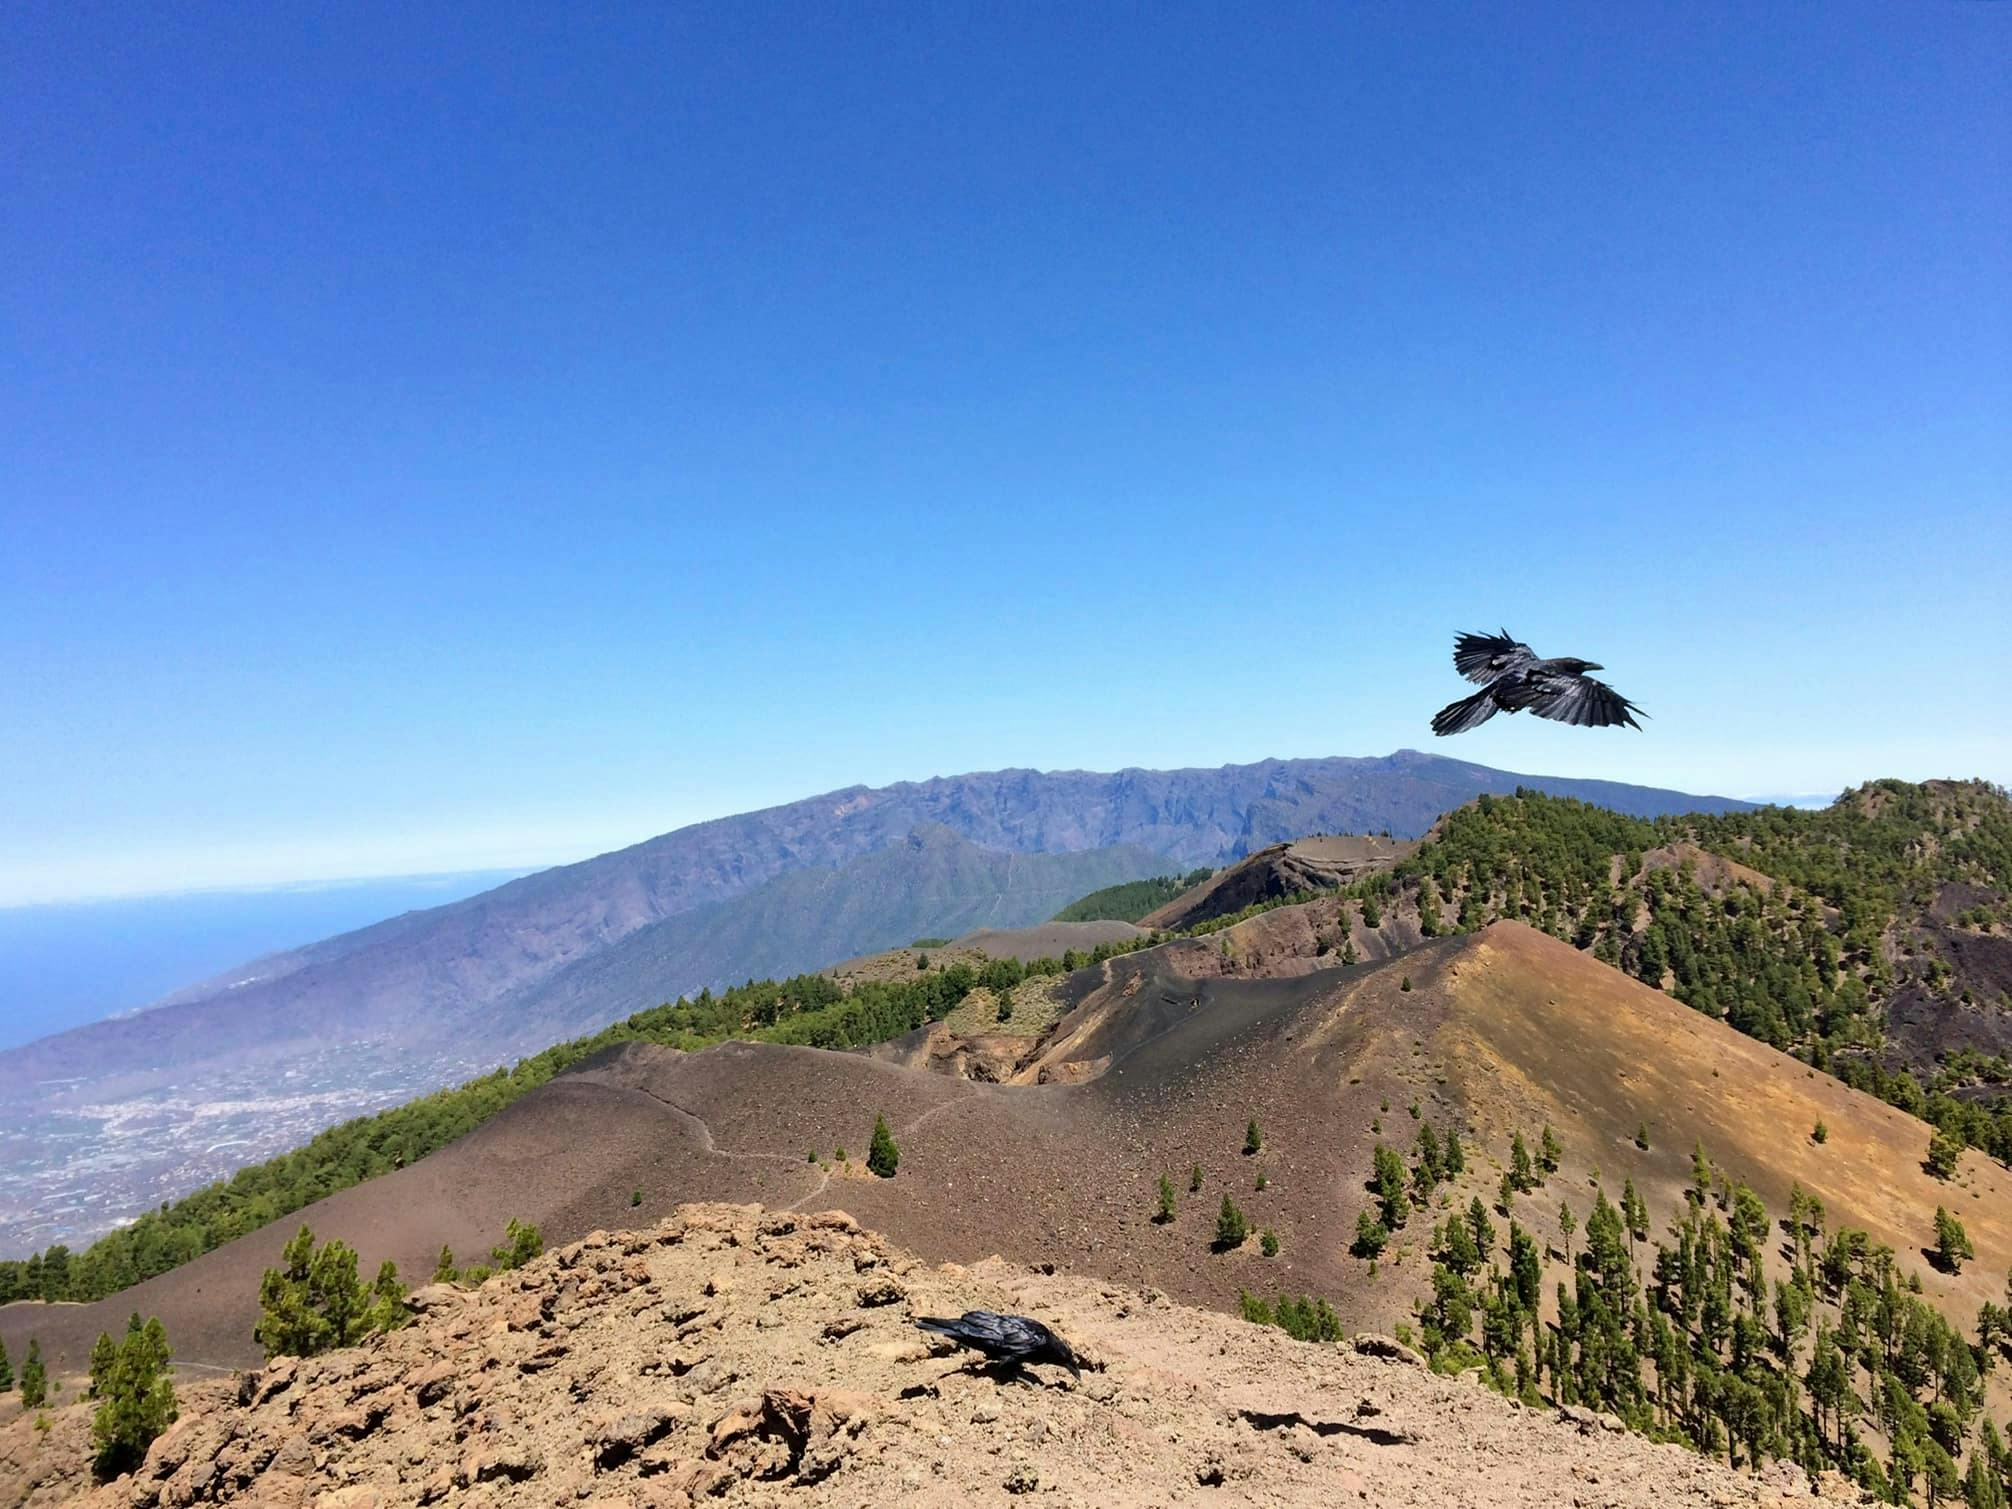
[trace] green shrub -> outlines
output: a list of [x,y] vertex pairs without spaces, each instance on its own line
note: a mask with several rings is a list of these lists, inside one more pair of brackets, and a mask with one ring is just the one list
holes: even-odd
[[891,1178],[895,1176],[899,1161],[899,1152],[884,1115],[877,1115],[870,1146],[867,1167],[872,1174],[882,1178]]
[[108,1335],[100,1338],[109,1354],[101,1374],[94,1365],[93,1392],[101,1401],[91,1425],[95,1474],[103,1481],[131,1471],[143,1460],[150,1445],[177,1418],[179,1405],[167,1370],[171,1355],[165,1330],[157,1317],[141,1325],[136,1314],[125,1338],[114,1347]]
[[1248,1222],[1239,1208],[1225,1195],[1222,1201],[1215,1230],[1215,1245],[1218,1250],[1232,1250],[1242,1246],[1249,1236]]
[[356,1252],[337,1239],[317,1248],[312,1231],[304,1225],[282,1252],[282,1266],[265,1270],[259,1292],[261,1315],[253,1333],[270,1358],[283,1355],[303,1357],[354,1344],[368,1334],[400,1327],[409,1318],[395,1264],[385,1261],[369,1288],[359,1280]]

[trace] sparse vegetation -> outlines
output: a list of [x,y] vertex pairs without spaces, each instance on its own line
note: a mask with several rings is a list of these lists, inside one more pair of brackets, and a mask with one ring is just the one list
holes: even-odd
[[1157,1224],[1167,1224],[1174,1220],[1176,1213],[1175,1192],[1173,1184],[1169,1176],[1163,1172],[1159,1177],[1157,1207],[1154,1219]]
[[1192,1165],[1189,1183],[1189,1191],[1193,1193],[1201,1190],[1204,1180],[1204,1174],[1201,1166],[1198,1162]]
[[1244,1155],[1249,1156],[1254,1155],[1261,1151],[1263,1142],[1259,1126],[1256,1120],[1252,1119],[1248,1124],[1243,1149]]
[[1389,1239],[1389,1230],[1370,1210],[1365,1209],[1358,1214],[1355,1238],[1350,1250],[1357,1257],[1374,1260],[1382,1253]]
[[1269,1258],[1277,1257],[1280,1247],[1280,1241],[1274,1230],[1267,1228],[1260,1233],[1260,1249],[1264,1257]]
[[504,1242],[491,1249],[491,1261],[495,1271],[510,1271],[520,1267],[543,1252],[542,1234],[537,1226],[512,1218],[507,1222]]
[[1827,1125],[1823,1120],[1819,1119],[1813,1126],[1811,1134],[1812,1141],[1820,1145],[1826,1143],[1829,1135]]
[[1339,1319],[1326,1300],[1303,1297],[1296,1299],[1281,1296],[1268,1302],[1244,1292],[1239,1295],[1239,1309],[1243,1319],[1259,1325],[1276,1326],[1295,1340],[1317,1342],[1339,1341],[1343,1334]]

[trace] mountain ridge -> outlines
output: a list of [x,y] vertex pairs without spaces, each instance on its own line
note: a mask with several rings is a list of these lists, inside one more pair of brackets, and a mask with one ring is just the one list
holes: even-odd
[[[1182,771],[1056,772],[1005,770],[871,788],[854,785],[770,809],[705,822],[576,864],[538,873],[444,907],[409,913],[225,973],[225,987],[0,1053],[0,1245],[23,1250],[82,1238],[339,1122],[467,1078],[660,1001],[773,971],[806,970],[916,937],[1039,921],[1078,895],[1110,883],[1211,863],[1306,833],[1387,829],[1411,836],[1472,796],[1530,786],[1603,800],[1629,812],[1732,810],[1740,803],[1650,788],[1524,775],[1403,750],[1387,757],[1280,760]],[[957,878],[979,873],[976,850],[1021,857],[1104,852],[1033,910],[982,915]],[[858,863],[876,876],[877,908],[852,911],[848,933],[830,928],[828,903],[787,905],[805,872],[843,872]],[[918,857],[903,877],[880,874],[917,834],[940,826],[971,849],[960,866]],[[106,1128],[138,1123],[147,1140],[111,1139]],[[708,949],[704,936],[749,940],[743,950]],[[988,862],[998,885],[1015,872],[1010,862]],[[59,1140],[48,1128],[51,1113],[69,1119]]]

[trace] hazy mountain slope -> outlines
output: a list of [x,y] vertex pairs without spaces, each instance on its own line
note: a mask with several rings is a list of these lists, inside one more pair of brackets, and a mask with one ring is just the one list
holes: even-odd
[[981,929],[1012,929],[1043,920],[1070,899],[1093,889],[1159,872],[1165,860],[1133,845],[1059,854],[1020,854],[981,848],[940,825],[840,868],[793,871],[734,901],[704,907],[646,926],[501,1003],[512,1041],[539,1045],[664,1000],[667,979],[717,987],[748,978],[780,978],[923,936],[958,936]]

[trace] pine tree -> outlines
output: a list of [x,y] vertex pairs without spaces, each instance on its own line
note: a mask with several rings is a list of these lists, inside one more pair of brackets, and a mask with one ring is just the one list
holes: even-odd
[[1629,1237],[1631,1258],[1633,1253],[1633,1243],[1648,1239],[1650,1218],[1646,1205],[1630,1178],[1625,1180],[1621,1209],[1621,1215]]
[[1564,1240],[1566,1260],[1569,1266],[1572,1261],[1572,1240],[1576,1227],[1576,1220],[1568,1204],[1561,1203],[1559,1213],[1559,1225]]
[[1551,1126],[1547,1122],[1542,1129],[1538,1162],[1541,1169],[1547,1176],[1556,1173],[1560,1165],[1562,1152]]
[[1249,1234],[1248,1222],[1243,1214],[1225,1193],[1222,1201],[1215,1232],[1215,1246],[1220,1250],[1232,1250],[1242,1246]]
[[1960,1221],[1939,1205],[1935,1213],[1936,1255],[1939,1264],[1947,1273],[1960,1274],[1962,1262],[1975,1256],[1974,1249]]
[[1170,1178],[1163,1172],[1158,1181],[1158,1203],[1155,1221],[1160,1224],[1166,1224],[1174,1219],[1176,1211],[1174,1187]]
[[37,1339],[31,1337],[19,1381],[23,1409],[38,1409],[46,1403],[48,1396],[48,1379]]
[[0,1395],[10,1391],[14,1385],[14,1376],[10,1361],[4,1344],[4,1340],[0,1340]]
[[1946,1180],[1951,1179],[1957,1170],[1965,1144],[1962,1138],[1939,1128],[1932,1136],[1925,1162],[1927,1170],[1936,1178]]
[[1243,1149],[1244,1155],[1254,1155],[1262,1149],[1262,1136],[1257,1122],[1253,1119],[1248,1122],[1245,1144]]
[[133,1470],[144,1459],[148,1446],[177,1418],[178,1406],[168,1371],[171,1354],[164,1328],[156,1317],[130,1330],[117,1347],[97,1391],[102,1400],[93,1420],[94,1469],[102,1481]]
[[1494,1241],[1494,1231],[1482,1200],[1477,1196],[1472,1198],[1467,1213],[1467,1225],[1481,1261],[1486,1262],[1491,1259]]
[[89,1364],[89,1381],[86,1393],[88,1399],[101,1398],[118,1354],[117,1346],[108,1332],[101,1332],[94,1345]]
[[1541,1289],[1541,1258],[1536,1244],[1520,1226],[1511,1222],[1509,1237],[1510,1273],[1519,1304],[1525,1312],[1534,1317],[1537,1313]]
[[1511,1176],[1515,1187],[1520,1193],[1536,1188],[1531,1157],[1520,1131],[1512,1138],[1511,1161]]
[[1409,1207],[1405,1193],[1406,1171],[1402,1158],[1393,1150],[1379,1142],[1374,1151],[1374,1186],[1381,1202],[1380,1218],[1386,1229],[1394,1231],[1403,1226]]
[[1457,1129],[1448,1131],[1445,1140],[1442,1163],[1444,1173],[1448,1179],[1456,1178],[1465,1171],[1464,1150]]
[[505,1242],[491,1249],[492,1264],[497,1271],[510,1271],[521,1267],[543,1252],[542,1234],[536,1225],[521,1222],[513,1217],[506,1223]]
[[1204,1181],[1204,1175],[1201,1165],[1197,1162],[1192,1165],[1190,1178],[1189,1189],[1191,1193],[1200,1191]]
[[899,1160],[899,1152],[884,1115],[876,1115],[867,1164],[870,1173],[882,1178],[891,1178],[895,1176]]
[[450,1246],[443,1244],[432,1275],[432,1282],[450,1284],[459,1282],[461,1275],[457,1266]]
[[1358,1214],[1355,1239],[1350,1251],[1356,1256],[1367,1259],[1373,1259],[1379,1256],[1387,1244],[1389,1233],[1386,1227],[1367,1208]]
[[1505,1171],[1501,1176],[1498,1188],[1497,1209],[1506,1217],[1510,1215],[1513,1207],[1513,1200],[1516,1192],[1513,1179],[1510,1173]]
[[[406,1311],[394,1264],[385,1262],[369,1289],[359,1280],[356,1252],[335,1238],[317,1249],[312,1231],[304,1225],[282,1252],[282,1267],[265,1270],[260,1286],[261,1316],[253,1334],[269,1356],[309,1356],[354,1343],[364,1336],[403,1323]],[[510,1247],[497,1249],[498,1255],[515,1255],[529,1242],[538,1243],[537,1229],[510,1221]]]

